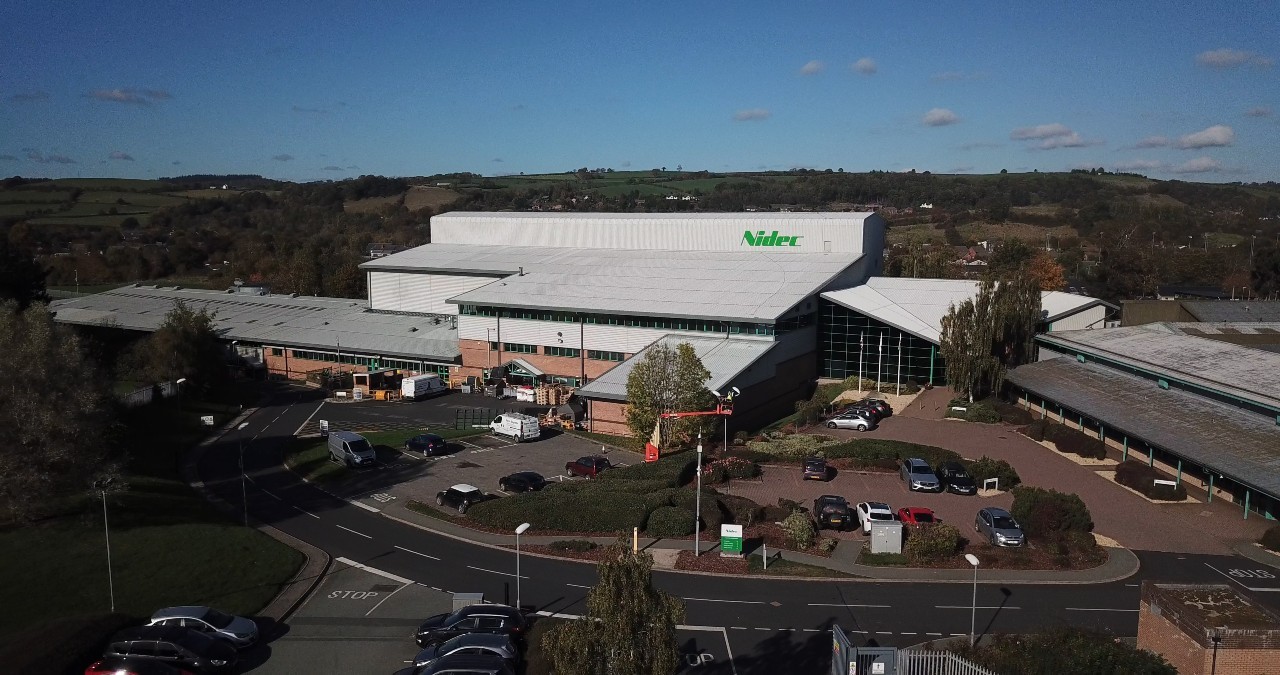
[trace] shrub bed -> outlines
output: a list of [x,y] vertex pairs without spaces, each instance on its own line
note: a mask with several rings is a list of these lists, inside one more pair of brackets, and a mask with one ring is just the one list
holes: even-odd
[[1055,490],[1023,486],[1013,489],[1014,499],[1010,512],[1027,535],[1034,537],[1045,537],[1058,533],[1074,532],[1087,533],[1092,531],[1093,525],[1088,509],[1078,495],[1062,493]]
[[524,522],[529,522],[534,528],[545,531],[574,532],[610,532],[627,531],[644,525],[646,507],[641,495],[605,489],[573,491],[554,489],[479,502],[468,509],[467,516],[476,522],[493,527],[512,529]]
[[786,536],[788,543],[794,547],[801,550],[809,548],[815,542],[816,532],[813,522],[809,516],[796,509],[782,521],[781,526]]
[[1043,439],[1054,443],[1057,449],[1061,452],[1075,454],[1082,457],[1100,459],[1106,459],[1106,448],[1104,443],[1099,439],[1062,424],[1049,422],[1045,419],[1046,424],[1044,428]]
[[574,540],[563,540],[555,541],[549,544],[548,548],[554,551],[565,552],[573,552],[584,553],[597,549],[599,544],[586,540],[576,539]]
[[1037,420],[1037,415],[1028,410],[1021,407],[1014,403],[996,400],[991,403],[1000,416],[1000,420],[1004,423],[1016,426],[1030,425]]
[[[996,423],[1001,421],[1001,415],[991,403],[983,401],[969,402],[964,399],[953,399],[948,404],[946,417],[972,422],[987,423]],[[954,408],[964,408],[958,411]]]
[[694,534],[693,520],[695,516],[693,510],[675,506],[663,506],[655,509],[649,516],[645,528],[646,533],[655,537],[677,537]]
[[727,456],[704,464],[702,479],[704,483],[718,484],[727,482],[734,479],[748,479],[758,477],[761,472],[760,467],[754,462],[741,457]]
[[992,478],[998,478],[998,489],[1002,491],[1008,491],[1020,485],[1020,478],[1016,471],[1007,461],[994,459],[984,456],[978,460],[967,463],[967,468],[980,489],[983,485],[985,480]]
[[857,439],[841,440],[819,434],[795,434],[780,438],[749,442],[746,451],[734,451],[735,455],[745,458],[749,457],[757,461],[797,461],[810,456],[819,456],[832,460],[846,460],[849,468],[895,468],[898,460],[909,457],[918,457],[935,466],[945,461],[962,459],[956,452],[937,447],[887,439]]
[[1154,480],[1161,479],[1162,475],[1154,468],[1136,460],[1127,460],[1116,466],[1115,471],[1116,482],[1139,492],[1151,499],[1170,501],[1184,501],[1187,497],[1187,492],[1184,486],[1180,484],[1172,486],[1168,485],[1156,484]]
[[1274,552],[1280,552],[1280,524],[1270,528],[1264,532],[1259,541],[1262,546]]
[[613,483],[622,481],[655,480],[665,481],[668,487],[679,487],[687,484],[694,479],[696,472],[696,460],[690,453],[681,453],[664,457],[655,462],[643,462],[602,472],[595,480]]
[[920,565],[953,556],[959,551],[962,541],[961,533],[955,526],[942,523],[936,523],[915,528],[908,528],[907,540],[903,550],[908,560],[914,565]]

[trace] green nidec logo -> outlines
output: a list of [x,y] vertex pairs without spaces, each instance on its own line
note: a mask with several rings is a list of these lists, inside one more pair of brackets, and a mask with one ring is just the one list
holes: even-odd
[[774,231],[770,234],[766,235],[765,231],[758,231],[754,233],[748,230],[744,232],[741,243],[753,247],[769,247],[798,246],[802,235],[780,235],[778,231]]

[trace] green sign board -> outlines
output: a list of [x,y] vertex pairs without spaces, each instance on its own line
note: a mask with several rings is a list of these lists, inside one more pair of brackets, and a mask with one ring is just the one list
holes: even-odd
[[754,233],[748,230],[744,232],[740,243],[752,247],[792,247],[799,246],[799,239],[804,237],[801,235],[782,235],[776,230],[769,234],[762,230]]
[[743,549],[743,530],[741,525],[722,524],[721,529],[721,534],[720,547],[722,555],[730,555],[741,556]]

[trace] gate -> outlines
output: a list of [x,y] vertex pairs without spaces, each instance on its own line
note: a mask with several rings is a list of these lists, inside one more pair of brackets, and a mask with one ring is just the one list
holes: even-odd
[[942,651],[901,651],[894,647],[857,647],[838,625],[833,625],[832,660],[831,675],[996,675],[991,672],[953,653]]

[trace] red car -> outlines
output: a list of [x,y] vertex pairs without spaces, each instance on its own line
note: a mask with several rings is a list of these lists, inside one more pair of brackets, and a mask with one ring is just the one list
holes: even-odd
[[922,507],[902,507],[897,512],[898,520],[907,525],[916,525],[916,526],[941,522],[934,514],[933,510]]
[[600,456],[585,456],[574,461],[568,462],[565,466],[566,473],[570,476],[581,476],[589,478],[593,478],[602,472],[613,467],[607,458]]

